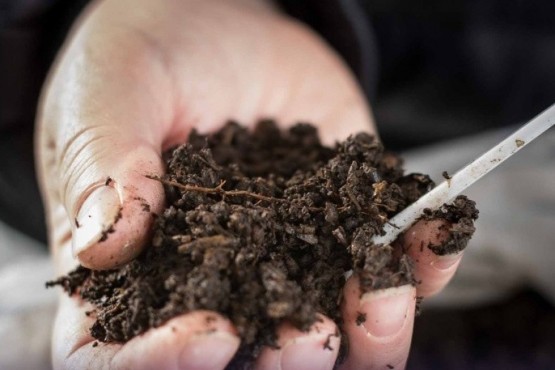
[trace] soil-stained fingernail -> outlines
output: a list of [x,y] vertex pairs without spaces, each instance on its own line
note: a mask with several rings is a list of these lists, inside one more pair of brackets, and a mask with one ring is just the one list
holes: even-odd
[[232,358],[239,347],[240,342],[239,338],[229,333],[221,331],[218,331],[213,333],[200,335],[192,338],[186,343],[180,355],[178,366],[179,370],[217,370],[224,369]]
[[83,203],[73,223],[73,235],[72,239],[73,251],[74,256],[78,255],[83,251],[104,238],[108,237],[118,219],[121,215],[121,203],[119,195],[116,189],[111,186],[101,186],[90,194]]
[[461,260],[462,256],[462,253],[457,253],[457,254],[438,256],[435,260],[431,262],[431,265],[435,268],[442,271],[450,268]]
[[320,369],[322,370],[333,369],[337,352],[333,350],[339,348],[339,336],[330,336],[325,338],[301,338],[285,345],[282,350],[281,359],[281,363],[279,369],[284,370],[305,370]]
[[412,286],[407,285],[401,287],[391,288],[364,294],[361,299],[360,306],[361,313],[366,318],[362,323],[370,335],[377,337],[388,337],[396,334],[402,329],[405,324],[410,306],[415,304],[415,292]]

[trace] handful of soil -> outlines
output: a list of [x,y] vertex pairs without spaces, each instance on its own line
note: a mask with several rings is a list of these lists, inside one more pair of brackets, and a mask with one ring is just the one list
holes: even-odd
[[[161,179],[152,180],[164,182],[167,207],[162,215],[155,215],[151,243],[137,259],[118,269],[106,271],[93,271],[82,267],[46,285],[61,285],[70,294],[76,293],[93,304],[95,321],[90,331],[93,337],[102,342],[124,342],[183,313],[200,309],[216,311],[231,319],[243,342],[234,364],[243,363],[245,368],[264,345],[276,346],[276,327],[286,319],[301,330],[309,329],[321,312],[341,324],[339,307],[346,273],[351,270],[360,276],[362,292],[414,283],[412,272],[412,262],[403,250],[386,245],[374,245],[371,240],[389,219],[435,186],[428,176],[420,174],[403,175],[401,158],[385,151],[374,137],[362,132],[330,148],[321,145],[314,126],[300,124],[281,132],[272,121],[263,121],[251,132],[232,122],[213,135],[203,136],[193,131],[187,143],[167,154],[167,174]],[[447,251],[436,246],[436,253],[454,252],[464,247],[474,231],[473,222],[478,216],[473,202],[461,196],[454,203],[426,216],[432,218],[443,217],[456,224]]]

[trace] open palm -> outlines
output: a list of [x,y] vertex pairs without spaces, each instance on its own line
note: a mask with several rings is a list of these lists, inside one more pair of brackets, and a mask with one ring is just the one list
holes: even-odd
[[[154,212],[162,211],[164,198],[161,185],[145,178],[144,174],[163,174],[161,153],[169,147],[185,141],[192,128],[205,132],[217,130],[230,118],[250,125],[262,118],[273,118],[285,126],[304,121],[316,123],[324,142],[331,143],[357,131],[373,131],[370,112],[355,81],[339,57],[309,29],[287,18],[261,0],[163,0],[106,0],[93,2],[78,22],[59,57],[44,91],[38,123],[37,151],[40,165],[39,171],[47,212],[50,245],[58,273],[65,273],[75,266],[74,255],[83,266],[98,269],[116,267],[136,257],[145,243],[151,217],[141,209],[146,201]],[[86,316],[87,305],[76,298],[61,297],[53,341],[55,368],[223,369],[241,344],[232,323],[215,313],[199,311],[183,315],[124,344],[96,344],[88,331],[93,319]],[[409,351],[417,288],[406,286],[360,295],[357,280],[354,276],[347,283],[343,308],[345,329],[350,345],[349,355],[342,367],[349,369],[403,367]],[[332,369],[341,338],[332,336],[331,352],[322,345],[336,332],[335,322],[323,317],[309,332],[302,333],[286,323],[280,328],[279,342],[281,349],[264,349],[255,366],[261,369]],[[419,295],[433,294],[442,288],[453,274],[461,256],[437,262],[435,255],[410,248],[410,253],[422,253],[415,273],[424,282],[418,287]],[[422,241],[437,241],[439,223],[418,224],[403,241],[407,247]],[[360,311],[368,316],[364,325],[355,325]],[[103,236],[113,225],[112,233],[106,241]],[[207,314],[218,319],[206,320]]]

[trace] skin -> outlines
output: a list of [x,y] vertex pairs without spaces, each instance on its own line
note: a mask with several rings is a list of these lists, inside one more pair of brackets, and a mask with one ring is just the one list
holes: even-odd
[[[144,174],[163,175],[161,153],[170,146],[185,140],[193,127],[204,133],[216,130],[229,118],[252,125],[261,118],[272,117],[285,127],[299,121],[316,122],[324,142],[331,143],[358,131],[374,131],[371,113],[355,80],[339,57],[315,34],[305,26],[287,18],[265,1],[250,0],[106,0],[92,3],[75,25],[53,68],[43,92],[37,126],[37,154],[42,192],[46,204],[50,246],[58,275],[66,273],[78,263],[97,269],[116,267],[134,258],[144,246],[151,220],[141,209],[146,201],[154,213],[163,210],[163,189],[159,183],[145,178]],[[93,321],[83,313],[90,307],[76,298],[61,296],[53,337],[53,360],[55,368],[158,369],[223,369],[241,344],[232,323],[216,313],[199,311],[183,315],[124,344],[96,344],[87,332]],[[432,295],[442,289],[453,275],[461,257],[441,258],[417,247],[422,243],[440,243],[447,235],[439,220],[416,224],[399,242],[416,259],[416,278],[422,281],[417,287],[405,286],[360,295],[356,275],[346,283],[343,306],[344,326],[351,347],[342,369],[382,369],[389,365],[403,369],[409,352],[414,316],[415,297]],[[257,369],[332,369],[342,338],[335,336],[336,324],[324,316],[309,332],[301,332],[285,322],[279,330],[280,350],[264,349],[256,364]],[[111,225],[115,229],[106,240],[101,240],[102,234]],[[356,325],[358,314],[366,314],[366,322]],[[328,338],[331,349],[323,349]]]

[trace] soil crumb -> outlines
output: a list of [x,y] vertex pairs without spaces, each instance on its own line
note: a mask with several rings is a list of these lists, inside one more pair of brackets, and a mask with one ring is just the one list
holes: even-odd
[[[188,142],[166,154],[167,176],[152,181],[163,181],[165,188],[167,209],[155,218],[150,244],[138,258],[119,269],[95,272],[82,267],[46,285],[60,285],[70,294],[76,293],[94,305],[95,322],[90,330],[93,337],[100,342],[125,342],[153,327],[158,327],[177,315],[199,309],[216,311],[229,318],[235,325],[242,340],[240,350],[228,368],[248,370],[264,345],[277,347],[276,328],[285,319],[301,330],[307,330],[318,318],[317,313],[322,313],[341,324],[340,305],[346,273],[351,270],[360,276],[362,292],[414,283],[411,259],[400,248],[372,244],[371,237],[381,233],[385,222],[435,186],[429,177],[421,174],[403,174],[401,158],[389,152],[372,136],[365,133],[356,134],[330,148],[320,143],[316,129],[311,125],[299,124],[283,132],[272,121],[262,121],[251,132],[235,123],[229,123],[209,137],[193,131]],[[454,223],[450,242],[436,253],[450,253],[463,247],[474,230],[472,222],[477,213],[472,202],[460,196],[455,202],[425,216],[444,218]]]
[[474,201],[470,200],[465,195],[459,195],[452,203],[444,205],[434,212],[427,210],[424,211],[424,218],[429,219],[434,219],[441,218],[447,220],[451,225],[449,228],[449,239],[441,245],[427,245],[431,250],[438,255],[443,255],[459,253],[465,248],[475,231],[474,221],[478,218],[478,212]]
[[366,322],[366,314],[364,313],[358,312],[357,315],[355,322],[357,326],[359,326]]

